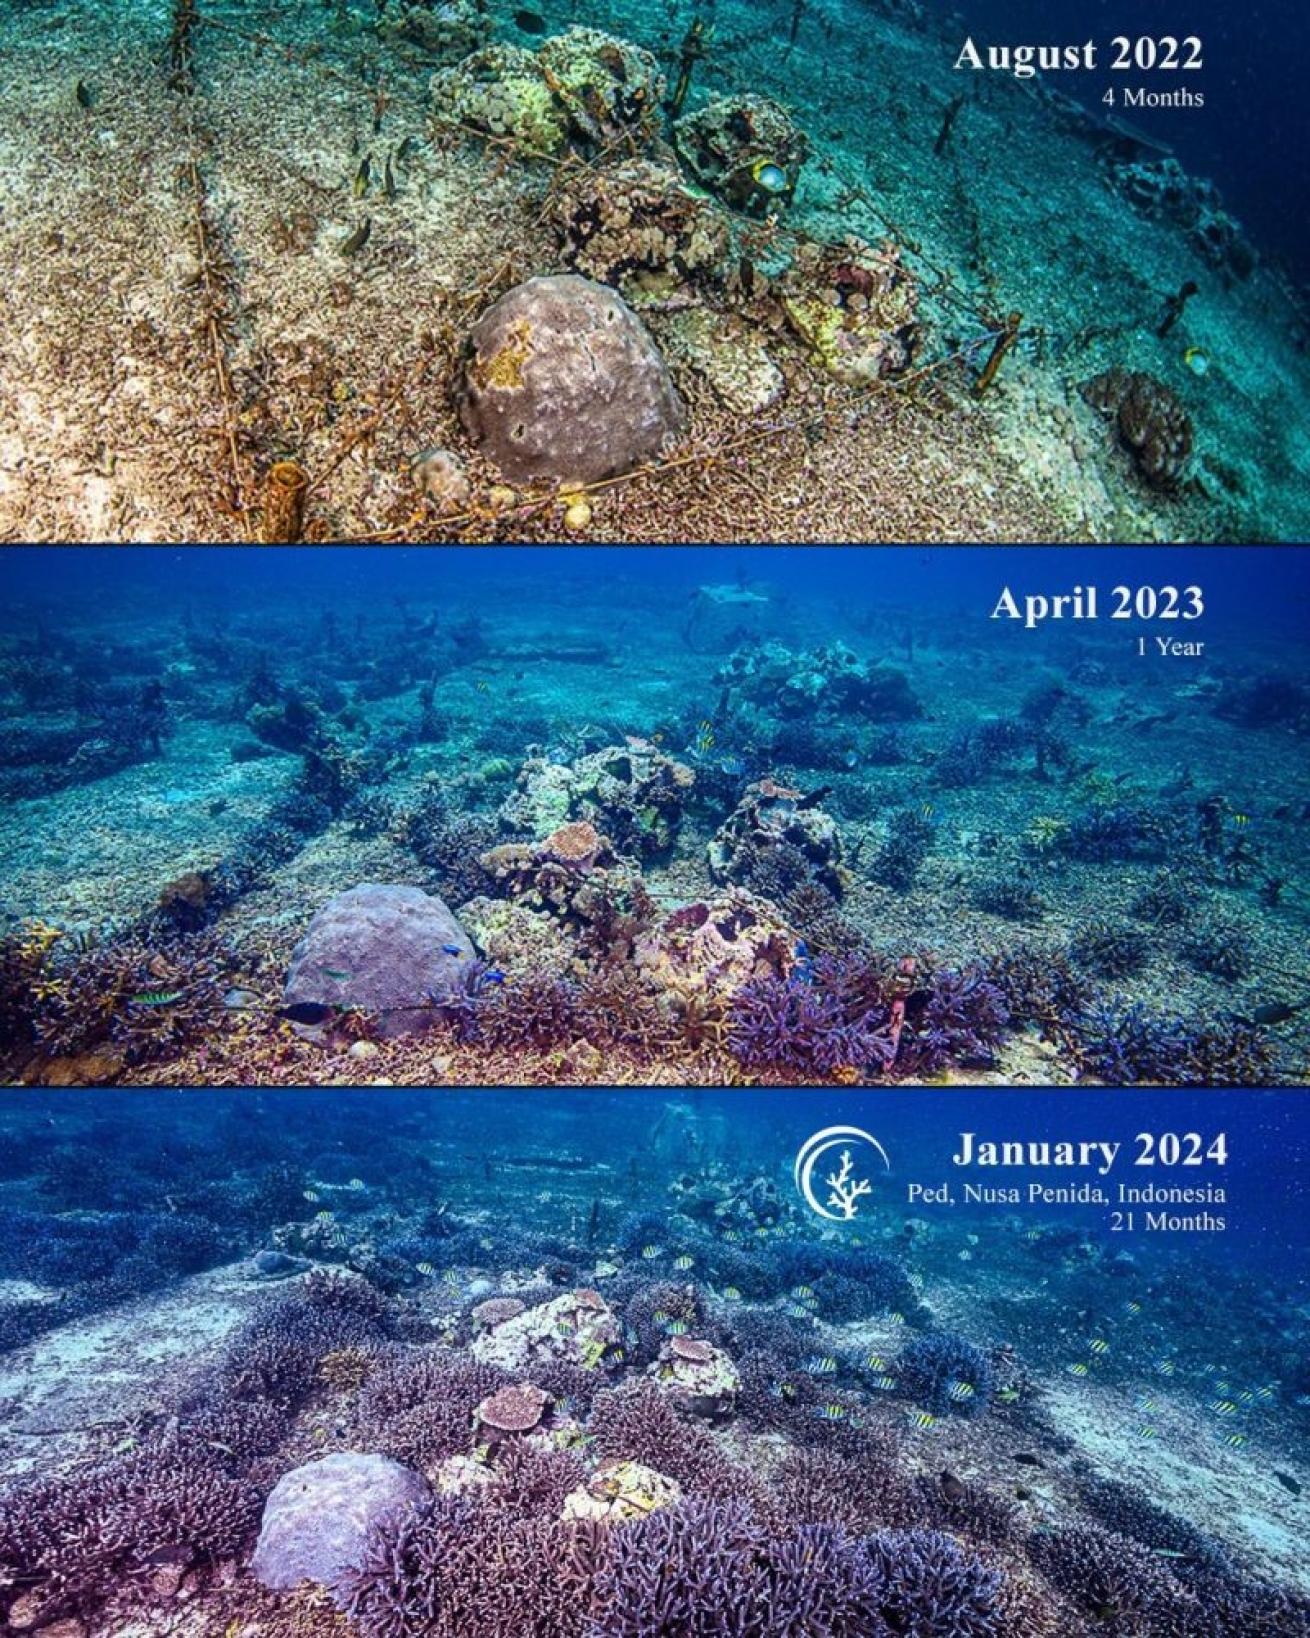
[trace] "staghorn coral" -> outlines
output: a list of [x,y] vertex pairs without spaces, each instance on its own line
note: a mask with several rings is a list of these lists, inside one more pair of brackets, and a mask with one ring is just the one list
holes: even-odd
[[1029,1555],[1047,1580],[1097,1620],[1098,1629],[1117,1638],[1143,1638],[1144,1634],[1181,1632],[1196,1629],[1171,1625],[1170,1618],[1189,1602],[1182,1588],[1161,1561],[1131,1539],[1093,1525],[1076,1524],[1034,1533],[1028,1544]]
[[547,973],[510,980],[489,990],[479,1002],[476,1017],[480,1037],[493,1047],[526,1050],[547,1050],[569,1045],[579,1034],[579,988],[573,981]]
[[0,1595],[12,1622],[17,1597],[42,1624],[63,1614],[92,1612],[123,1584],[163,1564],[205,1564],[233,1554],[244,1546],[259,1522],[260,1495],[247,1481],[227,1470],[220,1455],[159,1446],[81,1471],[72,1479],[24,1481],[0,1495]]
[[418,1352],[403,1351],[384,1355],[357,1396],[351,1417],[352,1437],[362,1446],[379,1451],[422,1472],[432,1472],[445,1458],[469,1451],[473,1441],[473,1418],[476,1406],[510,1382],[506,1374],[495,1366],[477,1362],[451,1350],[431,1349]]
[[639,1462],[674,1480],[689,1497],[723,1499],[751,1492],[751,1478],[722,1455],[711,1436],[684,1418],[664,1395],[651,1383],[637,1383],[603,1391],[596,1397],[588,1427],[598,1455]]
[[594,1526],[539,1519],[519,1520],[492,1505],[480,1505],[468,1496],[443,1497],[374,1533],[364,1562],[343,1591],[343,1604],[363,1638],[465,1638],[476,1631],[483,1638],[580,1638],[600,1539]]
[[968,1552],[950,1536],[936,1531],[916,1530],[875,1534],[861,1543],[860,1554],[874,1582],[873,1601],[886,1632],[936,1638],[1005,1638],[1010,1629],[1005,1572],[990,1567]]
[[1151,953],[1151,943],[1144,934],[1128,925],[1098,918],[1084,923],[1070,940],[1069,955],[1078,966],[1102,978],[1121,978],[1139,973],[1146,965]]
[[939,1332],[917,1339],[904,1350],[896,1362],[895,1372],[904,1388],[922,1405],[940,1415],[955,1413],[968,1417],[983,1415],[990,1406],[994,1374],[988,1356],[962,1336],[952,1332]]

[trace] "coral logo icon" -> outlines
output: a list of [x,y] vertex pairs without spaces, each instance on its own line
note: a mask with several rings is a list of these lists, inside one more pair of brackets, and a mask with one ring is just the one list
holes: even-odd
[[794,1166],[795,1185],[812,1211],[829,1221],[848,1222],[858,1216],[860,1200],[873,1196],[873,1184],[863,1173],[879,1160],[884,1173],[890,1172],[890,1160],[879,1141],[863,1129],[849,1126],[833,1126],[813,1134],[798,1151]]

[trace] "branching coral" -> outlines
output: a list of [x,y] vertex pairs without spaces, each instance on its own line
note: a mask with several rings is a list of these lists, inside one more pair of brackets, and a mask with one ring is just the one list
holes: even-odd
[[897,1361],[895,1371],[905,1389],[922,1405],[941,1415],[953,1413],[971,1417],[983,1414],[990,1405],[994,1373],[988,1356],[962,1336],[952,1332],[933,1333],[917,1339],[906,1348]]

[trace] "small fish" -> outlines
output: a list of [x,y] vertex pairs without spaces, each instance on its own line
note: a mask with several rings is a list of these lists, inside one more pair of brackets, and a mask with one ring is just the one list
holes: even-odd
[[1012,1460],[1023,1465],[1042,1469],[1044,1465],[1036,1455],[1030,1452],[1020,1452],[1012,1454]]
[[684,1253],[674,1259],[673,1266],[675,1270],[686,1271],[694,1267],[694,1258],[689,1255]]
[[1134,1317],[1141,1314],[1142,1310],[1142,1304],[1135,1300],[1129,1300],[1124,1305],[1124,1312],[1129,1315]]
[[363,221],[339,246],[339,253],[344,256],[351,256],[362,250],[367,243],[371,232],[371,217],[366,216]]
[[1222,1442],[1229,1448],[1236,1449],[1241,1449],[1248,1443],[1247,1438],[1244,1434],[1235,1431],[1226,1434]]
[[847,1415],[846,1407],[832,1401],[820,1407],[818,1414],[821,1419],[828,1421],[837,1421],[844,1420]]
[[315,1214],[315,1221],[325,1224],[331,1224],[334,1220],[334,1215],[329,1209],[323,1209]]
[[1239,812],[1231,814],[1231,822],[1235,828],[1244,828],[1249,825],[1250,821],[1249,815]]
[[881,1392],[891,1392],[896,1390],[898,1386],[897,1379],[887,1374],[879,1374],[871,1379],[870,1385]]
[[743,1298],[740,1290],[734,1286],[729,1285],[723,1288],[722,1295],[726,1301],[739,1301]]
[[963,1248],[957,1254],[958,1260],[967,1262],[973,1260],[974,1254],[969,1248]]
[[361,1179],[357,1177],[353,1177],[348,1181],[347,1188],[353,1192],[361,1192],[365,1190],[366,1186],[365,1182]]
[[161,1007],[172,1005],[185,996],[185,990],[170,990],[144,992],[131,998],[133,1004],[148,1007]]
[[640,1256],[645,1260],[656,1260],[661,1256],[662,1252],[660,1247],[652,1244],[649,1244],[641,1248]]
[[1275,1469],[1271,1471],[1276,1481],[1292,1495],[1297,1496],[1302,1494],[1303,1486],[1292,1476],[1280,1470]]
[[825,798],[832,793],[833,786],[825,785],[804,796],[796,804],[796,812],[807,811],[819,807]]
[[307,1189],[303,1191],[303,1197],[307,1202],[314,1203],[318,1203],[321,1198],[318,1192],[313,1189]]
[[949,1470],[944,1470],[939,1476],[939,1482],[944,1496],[948,1502],[959,1502],[964,1500],[968,1493],[968,1486]]
[[345,970],[323,968],[323,976],[336,981],[344,981],[352,977],[351,973]]
[[695,749],[700,752],[707,752],[713,748],[715,741],[714,727],[712,723],[705,721],[700,724],[695,741]]
[[79,78],[75,85],[75,98],[79,106],[84,110],[91,110],[94,105],[94,95],[83,79]]
[[364,197],[367,192],[371,176],[371,154],[366,153],[361,161],[354,178],[352,186],[352,193],[355,200]]
[[949,1384],[947,1392],[948,1399],[955,1404],[967,1403],[975,1397],[976,1389],[971,1383],[961,1380],[955,1380]]
[[1263,1026],[1275,1025],[1287,1021],[1303,1010],[1310,1002],[1291,1003],[1279,1001],[1264,1004],[1254,1010],[1247,1021],[1253,1024]]
[[1172,1358],[1165,1356],[1154,1362],[1154,1368],[1157,1373],[1166,1377],[1173,1377],[1176,1372],[1176,1363]]
[[1006,1404],[1017,1403],[1021,1396],[1017,1388],[1007,1386],[996,1391],[995,1398],[999,1401]]
[[485,679],[479,679],[476,683],[476,690],[481,693],[485,693],[489,691],[490,685]]
[[442,1276],[445,1283],[453,1287],[458,1288],[461,1284],[461,1280],[458,1272],[454,1269],[447,1269]]
[[625,1351],[621,1346],[617,1346],[610,1349],[607,1355],[607,1359],[612,1363],[616,1365],[620,1365],[625,1362],[626,1356]]
[[383,189],[385,197],[390,200],[395,198],[397,193],[392,166],[392,154],[389,150],[384,161],[383,184]]
[[417,139],[411,134],[404,137],[395,152],[397,161],[402,164],[415,152],[418,146]]
[[671,1319],[665,1327],[669,1335],[676,1337],[686,1335],[690,1328],[687,1321],[680,1319]]
[[933,819],[935,811],[934,805],[925,801],[919,810],[921,818],[926,822]]
[[904,1326],[906,1322],[904,1314],[898,1311],[894,1311],[888,1315],[888,1323],[897,1328]]
[[1152,1426],[1143,1424],[1135,1430],[1135,1435],[1139,1440],[1146,1441],[1153,1440],[1157,1435],[1157,1430]]
[[1263,1385],[1255,1390],[1255,1397],[1261,1403],[1269,1403],[1273,1401],[1276,1395],[1274,1387],[1270,1385]]
[[1088,1376],[1089,1372],[1089,1365],[1085,1362],[1080,1362],[1069,1364],[1066,1368],[1067,1373],[1079,1378],[1084,1378]]
[[442,947],[443,952],[456,957],[461,956],[463,952],[460,945],[452,943],[444,943]]
[[808,1374],[816,1376],[824,1376],[836,1374],[839,1366],[834,1356],[811,1356],[806,1362],[804,1368]]
[[926,1411],[912,1411],[909,1416],[909,1420],[912,1426],[921,1431],[927,1431],[936,1427],[938,1418]]
[[1207,1407],[1213,1414],[1223,1417],[1234,1415],[1238,1410],[1237,1404],[1228,1399],[1218,1399],[1208,1403]]
[[911,1287],[917,1292],[921,1292],[924,1288],[924,1276],[916,1271],[912,1271],[907,1274],[907,1280]]
[[1092,1339],[1088,1344],[1090,1352],[1094,1355],[1103,1356],[1110,1352],[1110,1344],[1106,1339],[1098,1337]]
[[1199,377],[1203,376],[1208,372],[1210,365],[1208,356],[1204,350],[1195,346],[1190,346],[1184,351],[1182,358],[1184,365],[1190,372]]
[[1152,1412],[1157,1408],[1158,1402],[1153,1395],[1140,1393],[1135,1396],[1134,1403],[1137,1409],[1147,1413]]
[[513,13],[513,20],[516,26],[521,32],[532,35],[540,35],[546,32],[547,25],[545,19],[536,11],[524,8],[517,10]]
[[865,1363],[868,1369],[877,1372],[881,1372],[887,1369],[885,1358],[877,1353],[873,1353],[868,1356]]
[[427,1261],[421,1261],[415,1264],[415,1271],[426,1278],[434,1277],[437,1272],[434,1265]]
[[1038,1228],[1033,1228],[1026,1231],[1024,1237],[1027,1242],[1037,1242],[1043,1238],[1043,1231]]
[[1237,1400],[1239,1404],[1245,1407],[1249,1407],[1255,1403],[1255,1393],[1248,1389],[1240,1391],[1237,1395]]
[[500,969],[490,969],[482,975],[482,982],[498,985],[502,985],[505,981],[505,974]]

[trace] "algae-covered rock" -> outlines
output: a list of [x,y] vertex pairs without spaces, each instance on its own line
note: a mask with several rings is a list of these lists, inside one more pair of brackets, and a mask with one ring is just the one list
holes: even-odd
[[484,9],[473,0],[440,0],[426,4],[410,4],[402,0],[398,8],[382,14],[380,33],[418,51],[427,62],[450,64],[458,62],[485,42],[491,30],[490,20]]
[[1194,442],[1192,423],[1185,407],[1170,387],[1146,371],[1129,371],[1117,366],[1085,382],[1079,390],[1086,401],[1107,419],[1113,422],[1120,442],[1131,454],[1139,475],[1153,488],[1164,491],[1176,491],[1186,473]]
[[762,859],[784,848],[804,859],[814,878],[837,896],[844,890],[841,839],[834,820],[818,806],[806,806],[803,794],[766,779],[748,787],[738,806],[707,845],[710,874],[716,882],[750,882]]
[[490,44],[434,76],[430,88],[436,123],[465,125],[495,137],[511,138],[525,149],[543,155],[558,154],[568,145],[587,154],[622,139],[643,146],[656,132],[665,84],[652,54],[628,42],[595,29],[575,27],[544,42],[536,53],[508,44]]
[[648,1371],[663,1392],[688,1413],[710,1419],[719,1419],[732,1413],[740,1385],[737,1369],[729,1355],[706,1340],[676,1335],[664,1344],[657,1359]]
[[694,306],[668,316],[661,325],[661,337],[666,355],[676,367],[685,365],[700,374],[726,409],[741,415],[757,414],[780,400],[787,386],[781,370],[769,355],[759,334],[735,317]]
[[251,1568],[259,1584],[272,1591],[288,1591],[307,1581],[337,1592],[364,1561],[367,1539],[375,1528],[395,1521],[430,1497],[430,1487],[420,1475],[383,1455],[340,1451],[284,1473],[269,1495]]
[[445,902],[414,887],[385,884],[362,884],[335,896],[316,914],[294,952],[285,987],[284,1002],[289,1006],[353,1007],[380,1014],[378,1027],[386,1036],[410,1033],[429,1027],[436,1015],[431,1003],[461,991],[465,972],[476,952]]
[[533,1368],[551,1362],[563,1362],[588,1370],[602,1369],[608,1362],[608,1352],[622,1343],[622,1326],[606,1302],[593,1290],[579,1288],[507,1320],[474,1338],[469,1350],[478,1361],[497,1366],[511,1373],[527,1375]]
[[750,894],[738,889],[679,909],[636,937],[633,956],[638,966],[659,988],[687,997],[726,998],[748,980],[788,974],[793,964],[795,934],[783,924],[775,910]]
[[532,278],[499,298],[474,326],[467,343],[459,410],[464,426],[511,483],[542,479],[587,483],[625,473],[658,454],[683,423],[683,409],[658,350],[643,324],[616,292],[574,274]]
[[642,158],[590,171],[559,189],[553,198],[552,217],[569,263],[584,274],[623,288],[629,299],[657,301],[683,294],[690,283],[712,281],[724,273],[732,246],[725,214],[710,200],[687,189],[676,170]]
[[433,76],[430,89],[437,124],[460,124],[496,137],[512,138],[527,150],[553,155],[564,148],[569,126],[568,116],[547,83],[536,54],[509,44],[494,44],[473,52],[456,65]]
[[566,1520],[593,1520],[610,1524],[626,1523],[681,1501],[683,1492],[677,1481],[636,1461],[614,1458],[601,1462],[585,1483],[564,1498],[562,1517]]
[[791,202],[808,149],[806,138],[779,104],[758,96],[746,95],[717,99],[678,120],[673,128],[674,144],[680,159],[697,182],[735,210],[760,218]]
[[899,374],[911,364],[919,332],[917,317],[918,288],[896,245],[888,243],[876,248],[853,236],[836,245],[802,244],[781,291],[782,308],[792,329],[809,347],[817,364],[842,384],[862,386]]

